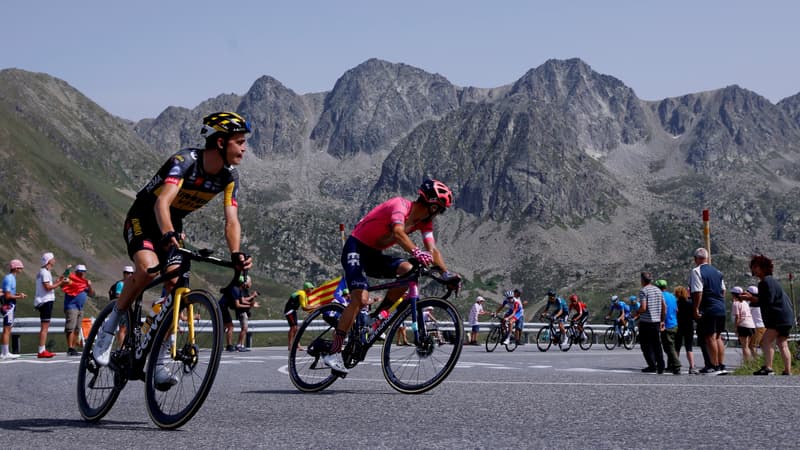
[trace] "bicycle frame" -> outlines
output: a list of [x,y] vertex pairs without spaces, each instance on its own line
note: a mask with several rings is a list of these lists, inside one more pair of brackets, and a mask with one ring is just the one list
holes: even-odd
[[[431,270],[420,266],[416,266],[402,277],[390,282],[368,287],[367,292],[382,291],[400,287],[406,287],[408,292],[388,308],[389,312],[395,311],[388,319],[383,321],[371,334],[368,338],[364,338],[360,331],[360,320],[357,318],[349,333],[352,338],[354,334],[359,336],[357,340],[360,344],[358,359],[362,360],[367,351],[375,344],[385,332],[391,328],[402,314],[400,314],[411,307],[411,328],[414,340],[414,345],[421,345],[420,334],[426,332],[425,324],[417,310],[417,303],[419,299],[419,293],[418,282],[421,275],[430,275]],[[453,293],[451,289],[441,299],[447,299]],[[440,281],[436,276],[431,275],[433,279]]]
[[[202,250],[198,256],[188,250],[178,249],[184,255],[178,267],[159,276],[148,284],[136,299],[134,307],[129,316],[134,321],[129,321],[129,326],[135,331],[126,335],[126,343],[130,344],[130,348],[135,349],[132,367],[135,374],[141,372],[148,356],[152,350],[151,345],[157,331],[168,314],[172,314],[172,328],[170,336],[170,354],[173,359],[177,356],[176,336],[179,330],[182,299],[192,291],[189,285],[189,277],[192,260],[223,265],[220,259],[204,255]],[[177,277],[179,278],[178,284],[167,297],[158,313],[154,316],[149,330],[144,335],[140,335],[141,325],[141,304],[144,292]],[[187,307],[188,341],[192,344],[196,344],[194,322],[194,308],[190,303]],[[236,270],[232,282],[240,277],[240,273]],[[159,267],[149,269],[149,271],[158,271]],[[138,340],[134,339],[136,335],[140,336]]]

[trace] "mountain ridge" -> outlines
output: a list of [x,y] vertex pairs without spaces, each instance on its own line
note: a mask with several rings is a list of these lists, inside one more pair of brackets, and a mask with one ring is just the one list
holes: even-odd
[[[269,75],[258,78],[244,95],[222,94],[192,108],[168,107],[158,117],[133,123],[110,118],[125,139],[148,147],[139,151],[153,160],[127,171],[111,184],[137,190],[137,181],[150,176],[166,155],[182,147],[199,146],[199,119],[213,110],[236,110],[253,122],[254,130],[242,169],[242,216],[245,246],[257,256],[258,271],[291,286],[305,279],[322,279],[337,273],[340,247],[338,222],[350,228],[361,215],[387,196],[400,195],[412,198],[423,175],[437,177],[455,189],[455,208],[437,219],[437,239],[453,269],[466,274],[470,291],[487,293],[512,284],[536,295],[547,288],[603,293],[622,288],[635,289],[636,273],[646,267],[677,281],[684,281],[688,252],[701,245],[699,211],[710,206],[714,220],[713,253],[723,268],[741,276],[741,266],[752,251],[770,251],[785,268],[796,268],[800,213],[791,200],[799,191],[800,93],[775,104],[739,86],[646,102],[614,76],[596,73],[582,59],[548,60],[507,85],[490,88],[454,86],[445,77],[403,64],[371,59],[343,74],[331,91],[299,95]],[[213,202],[186,221],[193,240],[223,249],[218,208]],[[41,122],[59,126],[31,128],[59,142],[63,153],[91,161],[103,141],[95,136],[84,153],[74,151],[80,139],[46,130],[63,128],[63,122],[40,115]],[[22,95],[8,100],[0,96],[6,114],[23,117],[33,108]],[[31,220],[50,224],[53,213]],[[0,88],[12,78],[0,70]],[[39,87],[45,99],[60,95]],[[124,208],[109,216],[119,218]]]

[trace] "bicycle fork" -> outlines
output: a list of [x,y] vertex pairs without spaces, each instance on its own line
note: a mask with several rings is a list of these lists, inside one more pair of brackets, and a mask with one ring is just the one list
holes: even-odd
[[[179,287],[174,289],[173,298],[173,320],[170,341],[170,354],[173,360],[177,357],[177,348],[176,341],[179,330],[180,313],[181,309],[181,304],[183,297],[189,293],[190,289],[186,287]],[[187,312],[188,333],[187,340],[187,345],[194,345],[195,341],[194,319],[193,307],[192,303],[186,306]]]

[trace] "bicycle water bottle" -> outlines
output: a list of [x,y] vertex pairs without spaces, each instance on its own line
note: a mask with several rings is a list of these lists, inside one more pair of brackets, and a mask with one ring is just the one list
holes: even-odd
[[377,330],[383,322],[385,320],[388,318],[389,314],[388,310],[382,310],[378,315],[378,316],[374,321],[372,325],[372,328],[373,332]]
[[146,318],[145,321],[141,327],[141,334],[146,335],[150,329],[154,320],[155,316],[159,313],[162,307],[161,303],[165,299],[161,299],[153,304],[151,311]]

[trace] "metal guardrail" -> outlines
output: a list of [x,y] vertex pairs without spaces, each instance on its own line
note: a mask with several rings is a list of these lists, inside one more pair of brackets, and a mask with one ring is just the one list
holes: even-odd
[[[40,319],[32,317],[16,318],[12,332],[11,352],[19,353],[21,335],[39,334],[40,328]],[[252,320],[248,322],[248,338],[247,343],[249,346],[253,333],[287,333],[289,329],[286,320],[281,319],[277,320]],[[523,334],[526,343],[535,341],[535,333],[544,326],[548,326],[548,323],[531,322],[523,324]],[[594,324],[585,324],[594,330],[595,344],[602,342],[603,334],[608,329],[614,326],[610,324]],[[58,331],[64,328],[66,320],[62,318],[53,318],[50,323],[50,332]],[[487,332],[493,326],[491,322],[478,322],[482,333]],[[440,331],[454,331],[451,323],[439,322]],[[239,333],[241,329],[237,320],[234,320],[234,333]],[[800,334],[792,334],[789,340],[800,341]],[[463,322],[464,331],[471,331],[471,327],[467,322]],[[731,333],[732,341],[736,341],[732,332]]]

